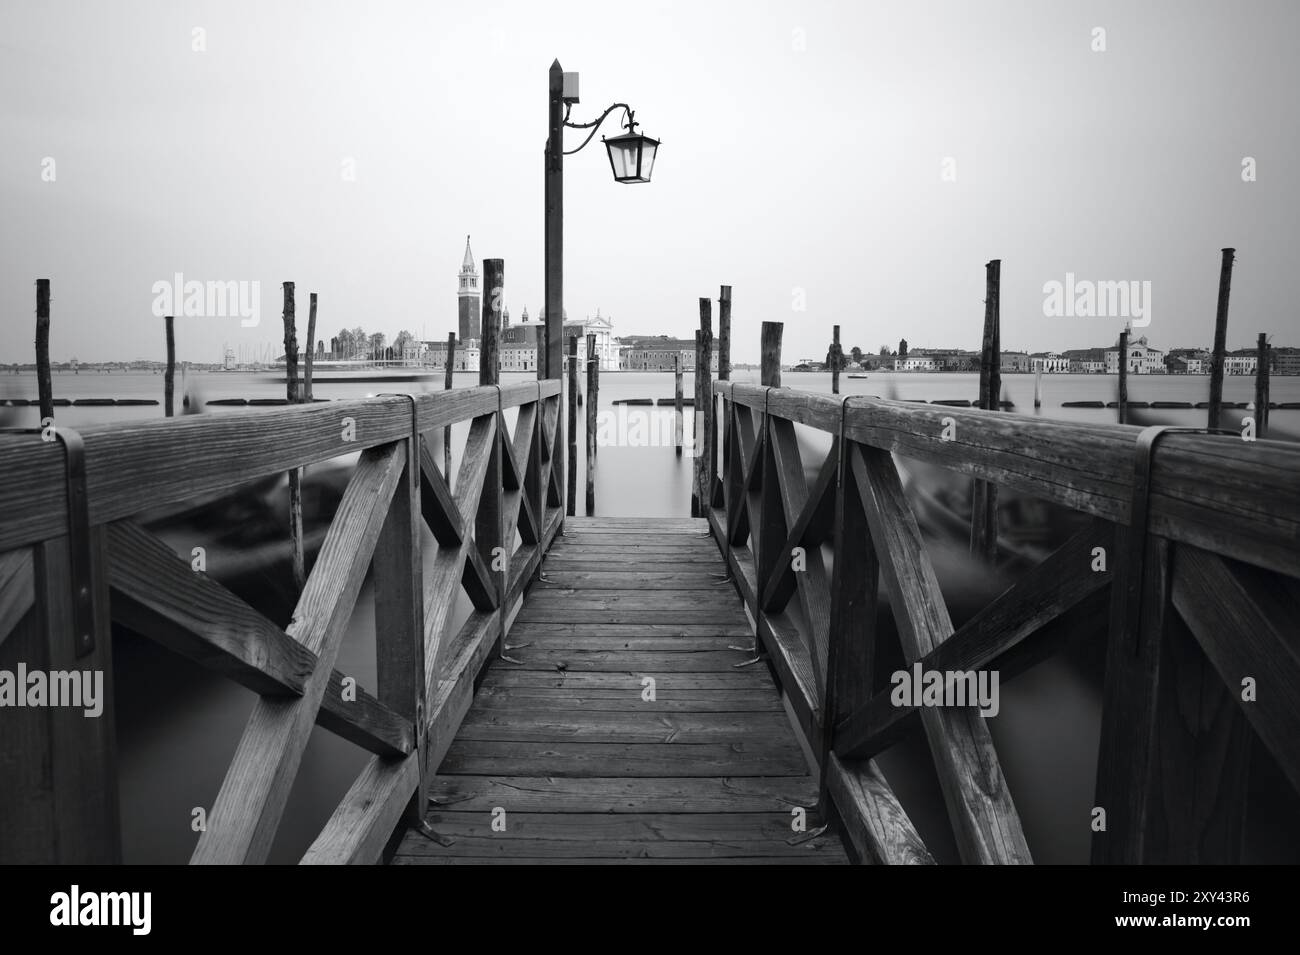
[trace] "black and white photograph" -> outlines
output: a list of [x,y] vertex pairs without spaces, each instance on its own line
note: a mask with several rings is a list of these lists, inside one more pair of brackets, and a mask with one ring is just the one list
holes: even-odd
[[[4,925],[197,938],[172,891],[240,882],[179,867],[216,865],[535,866],[937,866],[857,883],[882,911],[942,894],[995,912],[1008,890],[1062,907],[1054,931],[1147,936],[1160,927],[1233,940],[1270,923],[1259,891],[1300,860],[1300,10],[1294,0],[658,0],[640,4],[523,0],[6,0],[0,7],[0,866],[33,866],[34,905],[4,910]],[[365,885],[408,900],[460,879],[402,870]],[[998,884],[957,866],[1050,866],[1047,873]],[[286,878],[264,889],[319,896],[336,883]],[[232,927],[257,914],[231,902]]]

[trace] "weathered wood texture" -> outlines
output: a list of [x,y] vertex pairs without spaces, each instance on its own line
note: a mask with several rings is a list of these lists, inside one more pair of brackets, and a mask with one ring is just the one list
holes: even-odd
[[[708,572],[723,566],[714,548],[712,562],[680,563],[669,576],[646,577],[637,561],[607,564],[598,581],[565,563],[602,544],[615,551],[628,541],[652,540],[667,553],[698,554],[705,522],[570,518],[544,566],[549,581],[526,598],[511,632],[513,662],[494,662],[432,784],[429,824],[441,843],[413,831],[404,836],[394,861],[405,864],[487,861],[644,861],[845,862],[844,850],[830,832],[806,841],[792,825],[802,808],[809,833],[818,824],[814,783],[765,667],[740,665],[752,655],[733,647],[749,629],[739,601]],[[687,608],[678,624],[664,622],[677,606]]]
[[[845,438],[974,477],[980,477],[1031,496],[1121,524],[1129,523],[1135,444],[1139,429],[1131,426],[1078,424],[1017,415],[858,397],[843,414],[840,401],[830,396],[735,383],[718,383],[715,388],[738,404],[838,435],[842,417]],[[1300,501],[1296,496],[1294,475],[1300,471],[1300,445],[1275,441],[1244,442],[1234,436],[1176,433],[1162,439],[1153,463],[1149,518],[1150,532],[1293,576],[1300,576]],[[956,424],[952,440],[943,439],[945,416]]]
[[[196,416],[124,422],[81,429],[87,462],[86,485],[91,524],[110,523],[147,509],[182,502],[241,483],[406,438],[411,432],[411,399],[400,396],[325,402],[309,405],[249,410],[240,415]],[[58,442],[37,441],[26,435],[0,434],[0,457],[13,479],[0,483],[0,505],[7,517],[0,525],[0,552],[68,533],[63,449]],[[414,398],[422,432],[534,401],[559,394],[558,382],[542,381],[491,387],[479,387],[421,394]],[[159,460],[185,460],[185,468],[159,468]]]
[[[115,621],[253,690],[258,697],[194,854],[193,862],[261,861],[269,851],[313,725],[319,725],[374,754],[304,859],[310,862],[377,862],[400,819],[419,820],[430,769],[442,759],[467,709],[481,668],[518,613],[522,595],[561,524],[552,463],[557,457],[558,382],[540,382],[408,398],[335,403],[325,418],[316,407],[298,406],[252,421],[209,419],[87,430],[86,471],[92,521],[86,577],[76,575],[64,508],[21,529],[36,541],[0,552],[0,657],[60,669],[92,667],[106,674],[102,719],[87,719],[69,709],[41,710],[1,722],[5,776],[21,786],[20,799],[0,801],[0,860],[98,862],[117,860],[119,849],[111,676],[110,602]],[[299,466],[305,457],[358,451],[360,458],[287,629],[277,627],[131,519],[132,512]],[[373,566],[378,688],[375,696],[332,667],[357,596]],[[468,418],[470,431],[454,491],[434,463],[420,433]],[[187,444],[207,462],[202,475],[156,468],[157,449]],[[443,633],[460,586],[477,608],[450,639]],[[93,623],[74,621],[74,594],[88,587]],[[427,523],[438,545],[426,576],[419,523]],[[46,467],[49,443],[27,435],[16,448],[46,445],[32,460]],[[502,408],[519,407],[514,438],[506,430]],[[514,551],[501,561],[478,550],[505,543]],[[109,477],[125,466],[132,484]],[[230,441],[223,461],[213,444]]]

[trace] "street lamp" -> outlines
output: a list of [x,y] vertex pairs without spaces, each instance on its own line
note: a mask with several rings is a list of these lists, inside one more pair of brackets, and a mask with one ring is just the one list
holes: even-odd
[[[563,360],[563,157],[581,151],[592,139],[606,118],[616,110],[623,109],[625,133],[609,138],[603,137],[615,181],[622,183],[649,183],[660,141],[638,133],[633,110],[625,103],[616,103],[605,110],[600,117],[590,123],[573,123],[569,118],[571,106],[579,102],[577,73],[565,73],[557,60],[550,66],[548,94],[548,137],[545,153],[545,339],[539,348],[538,378],[562,378]],[[567,151],[563,149],[563,129],[567,128],[592,130],[578,147]]]

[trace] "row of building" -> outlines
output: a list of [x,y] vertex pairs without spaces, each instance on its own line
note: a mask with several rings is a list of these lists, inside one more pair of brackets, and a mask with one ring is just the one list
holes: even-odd
[[[694,370],[695,342],[663,336],[632,336],[622,339],[615,337],[612,318],[602,315],[598,307],[595,317],[571,320],[566,313],[562,316],[566,355],[568,338],[576,336],[579,368],[585,368],[587,360],[587,335],[595,335],[595,357],[602,371],[633,370],[673,370],[678,361],[685,371]],[[453,361],[453,370],[471,372],[479,369],[481,349],[480,334],[482,315],[480,281],[468,237],[458,282],[458,332]],[[504,307],[498,349],[500,371],[535,372],[538,366],[538,343],[544,340],[546,316],[544,307],[533,321],[524,307],[519,323],[512,322],[508,307]],[[440,369],[447,368],[448,341],[413,342],[401,357],[405,363]],[[717,371],[716,341],[712,357],[712,370]]]
[[[569,338],[576,335],[579,368],[587,367],[587,335],[595,335],[595,358],[601,371],[694,371],[696,356],[695,340],[664,336],[614,336],[613,320],[596,309],[596,316],[570,320],[566,312],[562,319],[566,353]],[[1108,347],[1043,352],[1001,351],[999,364],[1003,373],[1118,374],[1120,362],[1119,341]],[[455,371],[476,372],[479,368],[483,293],[468,237],[458,278],[458,332],[453,363]],[[982,357],[978,351],[937,348],[911,348],[903,340],[896,355],[864,355],[856,367],[903,372],[979,372]],[[1205,348],[1160,349],[1143,336],[1128,342],[1127,366],[1129,374],[1209,374],[1211,353]],[[505,306],[498,348],[501,372],[537,372],[539,343],[545,338],[545,308],[532,321],[525,307],[518,323],[513,322]],[[402,364],[445,370],[448,359],[448,341],[438,341],[411,341],[401,352],[387,357]],[[1227,352],[1225,375],[1254,375],[1258,356],[1253,348]],[[1300,348],[1273,348],[1273,374],[1300,374]],[[825,362],[807,361],[796,366],[800,371],[824,368]],[[715,374],[719,366],[716,339],[709,363]]]
[[[1005,373],[1118,374],[1120,367],[1120,349],[1117,343],[1109,347],[1042,352],[1004,351],[1000,352],[1000,370]],[[1129,342],[1127,357],[1128,374],[1210,374],[1211,351],[1201,348],[1172,348],[1167,351],[1153,345],[1143,336]],[[956,349],[937,349],[915,348],[909,351],[904,346],[897,357],[873,356],[863,363],[888,370],[912,372],[937,371],[979,371],[981,358],[979,352]],[[1257,367],[1257,350],[1251,348],[1230,351],[1225,354],[1224,373],[1228,375],[1254,375]],[[1270,373],[1280,375],[1300,375],[1300,349],[1292,348],[1271,349],[1272,363]]]

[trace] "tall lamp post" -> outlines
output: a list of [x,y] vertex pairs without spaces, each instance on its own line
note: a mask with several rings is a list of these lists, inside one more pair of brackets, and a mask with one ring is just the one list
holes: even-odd
[[[660,141],[637,133],[634,112],[624,103],[615,103],[591,123],[575,123],[568,120],[571,107],[579,102],[577,72],[565,73],[557,60],[550,66],[548,93],[548,137],[545,153],[545,318],[544,341],[539,348],[538,378],[562,378],[563,369],[563,156],[578,152],[590,142],[605,119],[617,109],[623,109],[625,134],[610,138],[601,137],[607,148],[615,181],[623,183],[649,182]],[[565,151],[563,147],[564,127],[591,130],[586,139],[574,149]]]
[[[578,152],[590,142],[606,118],[617,109],[623,109],[625,133],[611,138],[601,137],[607,149],[615,181],[623,183],[649,182],[660,141],[637,133],[633,110],[626,104],[616,102],[591,123],[569,122],[570,109],[579,102],[577,72],[564,73],[558,59],[550,66],[548,90],[548,138],[545,151],[544,295],[545,303],[544,340],[539,343],[538,379],[563,379],[563,156]],[[565,151],[563,145],[564,127],[592,130],[576,149]],[[558,445],[564,447],[564,416],[557,415]],[[559,488],[567,487],[563,456],[559,455]]]

